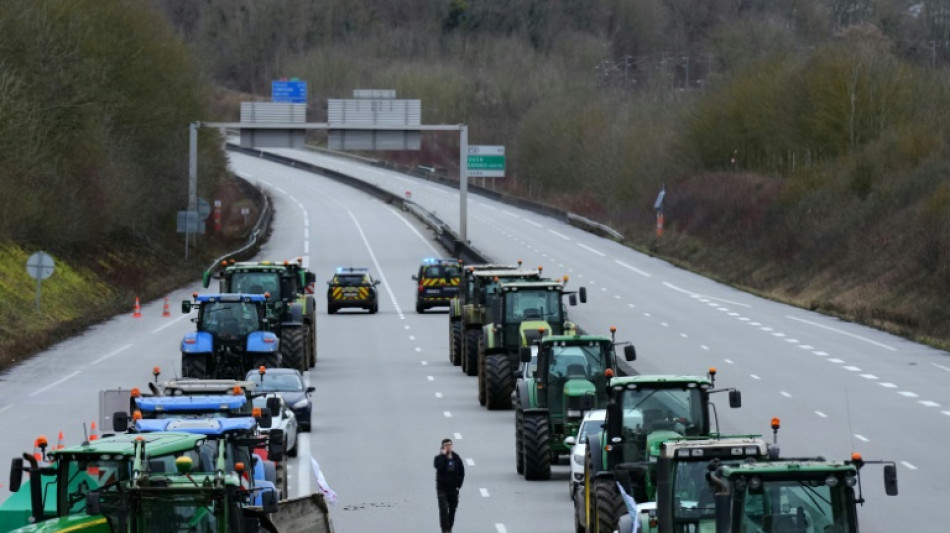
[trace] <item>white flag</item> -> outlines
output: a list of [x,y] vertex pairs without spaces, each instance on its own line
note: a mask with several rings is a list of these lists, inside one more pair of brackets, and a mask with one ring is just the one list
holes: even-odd
[[315,458],[311,456],[312,469],[316,482],[318,488],[330,505],[335,505],[337,498],[336,494],[328,485],[323,475],[319,465]]
[[628,494],[620,483],[616,481],[616,484],[629,514],[632,519],[633,523],[632,533],[637,533],[639,528],[639,519],[637,511],[637,505],[633,497]]

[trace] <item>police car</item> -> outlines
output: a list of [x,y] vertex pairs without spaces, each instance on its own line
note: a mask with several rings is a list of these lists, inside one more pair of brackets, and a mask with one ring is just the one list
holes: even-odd
[[451,298],[458,296],[461,266],[458,260],[452,259],[425,258],[420,266],[417,274],[412,276],[413,280],[417,282],[416,303],[416,311],[421,314],[428,308],[440,306],[449,306]]
[[331,315],[343,308],[358,308],[365,309],[374,314],[378,311],[378,299],[376,287],[380,282],[372,278],[367,268],[359,267],[341,267],[336,269],[335,275],[328,283],[329,287],[327,292],[328,306],[328,311]]

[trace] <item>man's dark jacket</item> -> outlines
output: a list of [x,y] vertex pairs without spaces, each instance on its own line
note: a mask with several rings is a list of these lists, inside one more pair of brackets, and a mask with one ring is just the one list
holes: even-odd
[[442,453],[435,456],[434,461],[434,466],[437,472],[436,478],[437,490],[450,490],[459,489],[462,487],[465,475],[463,462],[458,454],[451,452],[451,458]]

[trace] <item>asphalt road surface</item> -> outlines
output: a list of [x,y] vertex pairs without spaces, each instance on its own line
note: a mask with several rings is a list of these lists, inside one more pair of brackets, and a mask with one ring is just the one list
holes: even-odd
[[[566,462],[555,467],[551,482],[526,482],[514,472],[513,413],[486,411],[477,404],[475,381],[447,362],[447,317],[442,311],[415,314],[413,274],[424,256],[443,256],[427,230],[409,216],[362,193],[322,177],[255,158],[231,154],[232,165],[239,174],[268,188],[277,208],[273,234],[259,258],[284,259],[302,256],[318,277],[318,365],[307,376],[314,387],[313,433],[302,435],[300,456],[291,463],[291,484],[294,494],[311,491],[310,455],[318,460],[329,485],[340,497],[331,514],[338,531],[439,531],[432,461],[442,437],[453,438],[466,464],[467,476],[454,532],[572,531]],[[572,317],[592,333],[618,326],[618,339],[634,341],[638,349],[637,372],[703,374],[711,366],[719,369],[718,385],[742,389],[743,408],[730,411],[725,396],[716,399],[722,432],[767,433],[770,417],[780,416],[782,455],[844,459],[855,449],[867,459],[885,458],[898,462],[901,496],[885,497],[880,467],[867,466],[863,478],[866,505],[860,510],[862,531],[943,531],[946,462],[938,458],[950,436],[950,360],[945,353],[870,329],[754,297],[653,259],[554,220],[472,195],[469,204],[469,240],[495,260],[543,265],[548,276],[570,275],[570,286],[587,285],[590,302],[571,309]],[[62,429],[68,445],[81,441],[81,422],[97,420],[97,391],[114,386],[144,386],[156,364],[169,373],[179,365],[178,343],[192,325],[178,310],[180,301],[201,288],[197,283],[169,294],[174,317],[162,318],[162,300],[144,304],[140,320],[125,313],[0,374],[0,411],[8,434],[0,443],[0,458],[27,452],[38,433],[51,438]],[[409,189],[414,200],[458,228],[458,193],[452,189],[347,160],[301,151],[278,151],[368,180],[400,194]],[[338,266],[367,266],[380,281],[380,312],[374,316],[355,310],[326,315],[325,282]],[[0,483],[6,484],[9,460],[0,461]]]

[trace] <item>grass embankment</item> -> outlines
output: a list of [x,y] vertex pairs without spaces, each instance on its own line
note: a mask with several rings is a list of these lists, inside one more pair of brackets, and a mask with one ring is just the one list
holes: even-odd
[[[183,236],[170,235],[163,241],[148,240],[130,235],[116,236],[94,247],[75,250],[46,250],[56,261],[54,274],[42,283],[40,312],[35,311],[35,281],[27,273],[25,265],[29,256],[39,249],[8,242],[0,243],[0,371],[57,342],[74,335],[88,327],[118,314],[132,314],[136,295],[143,304],[185,284],[195,281],[213,259],[243,244],[249,228],[258,217],[261,199],[257,190],[241,180],[225,180],[214,197],[223,201],[222,231],[220,235],[199,237],[198,250],[192,250],[187,263],[183,258]],[[244,206],[252,209],[247,227],[239,210]]]

